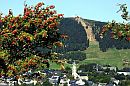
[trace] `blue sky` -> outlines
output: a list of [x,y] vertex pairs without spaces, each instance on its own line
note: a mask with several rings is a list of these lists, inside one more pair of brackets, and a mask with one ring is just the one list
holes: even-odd
[[[55,10],[56,9],[58,13],[62,13],[64,14],[64,18],[65,17],[80,16],[84,18],[89,19],[95,20],[109,22],[107,21],[112,21],[113,19],[119,22],[123,22],[122,18],[120,17],[120,13],[117,13],[115,12],[119,10],[119,6],[118,8],[117,3],[125,3],[127,4],[129,9],[128,9],[130,13],[130,0],[26,0],[26,3],[30,5],[34,5],[39,2],[44,2],[46,6],[47,5],[54,5],[56,6]],[[24,1],[25,0],[1,0],[0,3],[0,12],[2,12],[5,16],[8,12],[8,9],[13,9],[14,14],[17,15],[22,13],[23,11],[24,5],[23,7]]]

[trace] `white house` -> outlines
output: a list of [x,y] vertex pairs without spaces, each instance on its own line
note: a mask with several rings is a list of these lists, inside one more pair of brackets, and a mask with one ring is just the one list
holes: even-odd
[[126,77],[126,75],[130,75],[130,72],[116,72],[119,74],[124,74]]

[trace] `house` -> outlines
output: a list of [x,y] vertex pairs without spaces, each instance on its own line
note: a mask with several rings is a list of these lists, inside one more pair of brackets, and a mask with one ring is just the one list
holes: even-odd
[[108,84],[106,83],[98,83],[98,85],[96,86],[106,86]]
[[114,84],[118,85],[120,81],[114,78],[111,78],[111,80]]
[[109,69],[111,71],[115,71],[116,72],[117,71],[117,67],[102,67],[103,70]]
[[130,75],[130,72],[117,72],[117,74],[124,74],[126,77],[126,75]]
[[51,76],[53,77],[49,78],[49,82],[52,84],[58,84],[58,83],[60,80],[60,76]]
[[61,76],[60,83],[61,84],[69,83],[68,82],[68,80],[66,75],[65,74],[62,78]]
[[77,73],[79,74],[81,79],[84,80],[88,80],[88,75],[83,73]]

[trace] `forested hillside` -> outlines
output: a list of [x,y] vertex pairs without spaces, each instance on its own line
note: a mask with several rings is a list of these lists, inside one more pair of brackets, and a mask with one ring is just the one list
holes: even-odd
[[[61,22],[59,27],[62,28],[59,30],[63,33],[67,34],[69,36],[69,40],[65,41],[64,49],[67,51],[84,50],[89,47],[89,40],[87,36],[87,33],[85,31],[84,25],[83,27],[82,24],[77,22],[75,19],[76,18],[69,17],[71,18],[64,18]],[[110,33],[111,31],[108,32],[104,37],[105,38],[100,38],[99,32],[100,33],[102,29],[102,26],[106,24],[106,22],[96,21],[95,20],[83,19],[84,21],[87,25],[92,27],[93,33],[97,42],[99,42],[99,46],[101,51],[105,51],[109,49],[108,48],[126,49],[129,49],[130,47],[130,43],[128,41],[124,40],[120,40],[116,39],[118,40],[113,39],[110,37]]]

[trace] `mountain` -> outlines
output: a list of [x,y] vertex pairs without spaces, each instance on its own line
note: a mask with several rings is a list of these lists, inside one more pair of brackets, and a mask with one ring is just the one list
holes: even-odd
[[73,51],[82,50],[86,50],[89,45],[87,36],[86,32],[84,28],[81,24],[77,24],[79,23],[74,19],[76,18],[64,18],[61,22],[59,26],[60,30],[60,32],[68,35],[69,37],[69,39],[65,41],[64,45],[65,43],[64,49],[68,51]]
[[65,41],[65,45],[63,49],[60,50],[63,51],[70,51],[85,50],[89,47],[89,43],[92,42],[94,42],[99,43],[99,47],[101,51],[105,51],[109,48],[125,49],[129,48],[130,50],[130,43],[125,40],[117,40],[111,39],[110,34],[110,33],[109,31],[103,39],[100,38],[99,34],[101,31],[103,25],[107,24],[107,22],[96,21],[94,20],[84,19],[80,17],[76,16],[78,17],[74,17],[64,18],[61,22],[59,26],[61,34],[62,33],[64,33],[68,35],[69,37],[69,39]]

